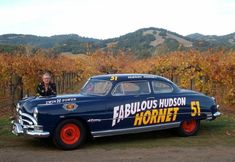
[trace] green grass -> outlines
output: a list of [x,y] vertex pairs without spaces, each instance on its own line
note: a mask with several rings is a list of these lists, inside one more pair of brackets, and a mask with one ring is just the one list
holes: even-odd
[[11,134],[9,130],[10,130],[10,120],[5,118],[1,119],[0,117],[0,139],[3,137],[7,137],[11,136]]
[[[109,150],[109,149],[130,148],[128,147],[141,148],[166,147],[170,146],[183,147],[188,147],[221,146],[228,146],[235,147],[235,115],[223,115],[223,116],[213,121],[202,121],[200,130],[196,136],[186,137],[180,137],[172,130],[157,131],[145,133],[133,134],[117,136],[97,138],[86,143],[84,148],[101,148]],[[47,147],[54,148],[53,144],[40,140],[35,139],[31,139],[24,137],[16,137],[10,133],[10,121],[6,119],[0,119],[0,148],[7,147],[23,147],[32,148],[30,147],[41,149]]]

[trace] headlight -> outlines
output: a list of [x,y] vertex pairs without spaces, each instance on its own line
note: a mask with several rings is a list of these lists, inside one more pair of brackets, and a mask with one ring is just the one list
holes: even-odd
[[33,111],[33,116],[37,122],[38,113],[38,110],[36,106]]
[[216,103],[216,101],[215,97],[211,97],[214,102]]
[[18,112],[20,108],[20,104],[18,103],[17,102],[16,111],[17,112]]

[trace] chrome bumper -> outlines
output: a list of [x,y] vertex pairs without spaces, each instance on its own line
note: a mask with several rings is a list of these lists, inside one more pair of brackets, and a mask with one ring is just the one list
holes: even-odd
[[222,115],[222,113],[218,111],[213,114],[214,117],[218,117]]
[[12,126],[12,130],[11,128],[12,133],[18,136],[19,135],[27,135],[33,137],[37,137],[44,138],[49,137],[50,133],[48,132],[43,131],[39,128],[42,126],[38,125],[33,126],[33,128],[31,129],[24,128],[21,124],[14,120],[11,122]]
[[218,105],[216,105],[217,112],[216,112],[213,114],[212,115],[214,119],[217,117],[221,116],[222,114],[220,111],[220,106]]
[[209,120],[213,120],[222,115],[222,113],[218,111],[212,114],[212,113],[207,114],[207,118],[205,119]]
[[38,124],[37,119],[33,116],[27,113],[23,113],[19,104],[17,104],[16,111],[16,116],[12,118],[11,125],[11,132],[16,135],[27,135],[27,136],[43,138],[51,136],[50,135],[50,133],[45,131],[43,131],[43,126]]

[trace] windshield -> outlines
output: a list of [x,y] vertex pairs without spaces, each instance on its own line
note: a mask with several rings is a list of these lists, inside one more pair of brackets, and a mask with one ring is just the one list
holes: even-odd
[[112,86],[112,83],[110,81],[104,80],[90,79],[84,86],[81,91],[81,94],[86,95],[94,95],[103,96],[107,94],[110,90]]

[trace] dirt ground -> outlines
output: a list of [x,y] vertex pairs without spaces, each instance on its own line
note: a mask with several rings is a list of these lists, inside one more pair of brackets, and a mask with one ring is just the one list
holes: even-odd
[[100,162],[118,162],[122,161],[133,162],[144,162],[161,161],[166,162],[177,161],[184,162],[193,161],[197,161],[204,162],[202,161],[211,162],[235,162],[235,147],[223,147],[219,146],[217,147],[193,147],[189,148],[177,147],[164,147],[137,149],[138,148],[118,149],[107,150],[102,148],[88,149],[85,148],[77,150],[69,151],[63,151],[54,149],[46,148],[36,149],[34,150],[25,148],[23,149],[20,147],[14,148],[0,149],[0,161],[3,162]]
[[[235,115],[229,116],[224,115],[212,122],[205,121],[201,123],[201,128],[197,136],[186,137],[179,137],[171,130],[159,131],[146,133],[125,135],[100,138],[88,141],[83,148],[70,151],[66,151],[58,150],[53,144],[53,143],[47,140],[31,139],[23,137],[16,137],[10,134],[8,128],[4,126],[0,127],[0,162],[118,162],[122,161],[133,162],[162,162],[190,162],[188,161],[196,162],[235,162]],[[10,125],[4,120],[0,121],[0,126],[4,123],[6,126]]]

